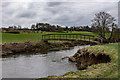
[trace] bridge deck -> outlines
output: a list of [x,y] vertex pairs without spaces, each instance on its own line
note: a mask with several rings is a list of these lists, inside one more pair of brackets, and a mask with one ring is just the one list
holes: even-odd
[[90,40],[88,41],[93,40],[97,37],[92,35],[76,34],[44,34],[46,35],[42,35],[42,39],[47,40]]

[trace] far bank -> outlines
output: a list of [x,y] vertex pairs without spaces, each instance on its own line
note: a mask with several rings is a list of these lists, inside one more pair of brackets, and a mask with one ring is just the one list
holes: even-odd
[[79,45],[95,45],[99,43],[86,41],[80,40],[66,41],[61,41],[57,42],[51,41],[52,42],[48,41],[41,40],[37,42],[30,42],[30,41],[22,43],[3,43],[2,46],[2,53],[1,51],[2,56],[12,55],[17,54],[21,54],[27,52],[39,52],[43,54],[43,53],[47,53],[49,51],[54,51],[58,50],[69,49],[71,47],[73,47]]

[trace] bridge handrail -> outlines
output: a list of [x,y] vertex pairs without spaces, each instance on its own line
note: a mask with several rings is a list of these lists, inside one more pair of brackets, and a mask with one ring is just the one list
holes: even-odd
[[[93,40],[98,37],[92,35],[78,34],[45,34],[43,35],[42,36],[42,40],[55,40],[53,39],[57,40],[61,40],[64,39],[62,40],[69,39],[77,39],[75,40],[80,39],[85,39],[83,40],[88,39],[90,41],[91,40]],[[87,38],[86,39],[86,37],[87,37]]]
[[41,36],[53,35],[81,35],[86,36],[97,37],[92,35],[78,34],[45,34]]

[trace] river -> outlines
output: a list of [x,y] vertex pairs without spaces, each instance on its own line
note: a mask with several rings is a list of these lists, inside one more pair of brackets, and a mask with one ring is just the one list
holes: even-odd
[[62,75],[70,71],[77,71],[77,68],[75,64],[67,60],[69,59],[67,58],[63,60],[62,61],[61,56],[70,56],[74,55],[77,51],[78,49],[83,48],[88,46],[90,45],[85,45],[87,46],[76,46],[69,50],[52,51],[47,53],[48,54],[44,54],[28,55],[20,55],[16,57],[11,57],[3,58],[2,61],[2,78],[39,78],[55,75]]

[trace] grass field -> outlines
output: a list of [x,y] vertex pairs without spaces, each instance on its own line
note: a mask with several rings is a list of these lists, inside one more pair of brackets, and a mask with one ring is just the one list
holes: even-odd
[[88,67],[86,70],[82,70],[73,72],[73,71],[67,73],[61,76],[50,76],[47,78],[118,78],[118,52],[119,48],[118,50],[118,45],[120,45],[120,43],[110,43],[112,44],[97,45],[96,46],[86,47],[89,48],[99,50],[101,49],[105,51],[109,56],[110,54],[111,60],[111,62],[107,63],[93,64],[95,65],[89,66]]
[[67,33],[62,33],[50,32],[36,33],[27,33],[17,34],[5,33],[0,33],[1,34],[2,34],[2,43],[6,43],[19,42],[32,41],[32,42],[41,40],[42,38],[42,34],[52,34],[50,33],[55,34],[76,34],[80,33],[78,34],[92,35],[97,36],[95,34],[91,32],[79,31],[75,31]]

